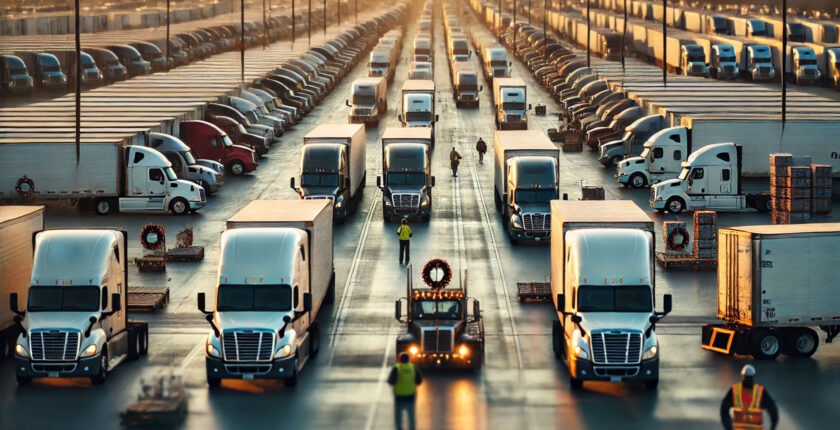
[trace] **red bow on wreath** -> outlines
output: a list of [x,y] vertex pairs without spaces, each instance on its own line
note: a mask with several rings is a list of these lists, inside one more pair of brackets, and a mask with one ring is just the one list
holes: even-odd
[[[434,290],[439,290],[445,288],[450,283],[452,276],[452,271],[449,265],[445,260],[439,259],[432,259],[425,264],[422,270],[422,281]],[[436,269],[440,270],[442,272],[442,276],[437,280],[432,279],[432,271]]]

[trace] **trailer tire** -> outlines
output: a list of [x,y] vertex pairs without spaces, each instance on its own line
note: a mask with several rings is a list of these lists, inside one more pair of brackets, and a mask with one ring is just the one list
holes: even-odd
[[784,333],[782,348],[785,355],[798,358],[806,358],[812,356],[818,348],[819,344],[819,337],[815,331],[809,328],[796,328]]
[[107,347],[104,347],[100,356],[100,366],[99,371],[97,375],[91,377],[92,384],[98,385],[102,384],[106,381],[107,377],[108,369],[107,370],[108,362],[108,352]]
[[309,332],[310,339],[309,344],[309,352],[310,358],[316,357],[320,349],[320,332],[318,323],[314,322],[310,327]]
[[772,200],[769,196],[761,195],[756,197],[755,207],[758,213],[769,213],[772,209]]
[[95,205],[95,210],[98,215],[108,215],[114,212],[114,200],[109,198],[105,198],[96,200]]
[[642,188],[646,186],[647,185],[647,181],[643,175],[639,173],[634,173],[636,174],[631,175],[629,182],[630,185],[634,188]]
[[142,336],[141,330],[138,330],[139,327],[132,325],[128,325],[127,330],[128,343],[127,350],[127,358],[129,361],[133,361],[137,360],[140,354],[141,349],[140,340]]
[[148,329],[148,325],[144,322],[140,327],[141,332],[140,341],[140,345],[141,347],[140,352],[140,356],[145,356],[148,352],[148,336],[149,334]]
[[776,359],[781,352],[781,343],[779,335],[776,331],[769,329],[757,329],[752,332],[749,337],[750,351],[754,358],[760,360],[771,360]]
[[186,215],[189,211],[189,204],[184,198],[179,197],[174,199],[170,204],[169,208],[172,213],[176,215]]
[[685,203],[682,198],[678,197],[672,197],[667,200],[666,204],[666,208],[670,213],[677,214],[683,212],[685,209]]
[[559,359],[562,358],[562,341],[561,343],[562,328],[559,320],[556,319],[552,321],[552,344],[553,350],[555,357]]

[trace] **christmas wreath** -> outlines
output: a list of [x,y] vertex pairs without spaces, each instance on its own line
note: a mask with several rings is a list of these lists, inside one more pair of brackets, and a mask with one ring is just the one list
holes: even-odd
[[[422,281],[434,290],[439,290],[445,288],[450,283],[452,276],[452,271],[449,265],[445,260],[439,259],[432,259],[425,264],[422,270]],[[432,279],[432,272],[437,269],[443,273],[439,280]]]
[[156,250],[165,244],[165,230],[162,225],[152,224],[146,224],[141,230],[140,235],[141,245],[148,250]]
[[[667,242],[668,248],[677,251],[681,251],[686,248],[689,242],[689,234],[685,228],[676,228],[669,233],[667,237]],[[678,237],[682,238],[678,242],[677,239]]]
[[31,179],[24,175],[23,177],[18,180],[15,186],[16,191],[20,197],[25,199],[30,197],[35,190],[34,183]]

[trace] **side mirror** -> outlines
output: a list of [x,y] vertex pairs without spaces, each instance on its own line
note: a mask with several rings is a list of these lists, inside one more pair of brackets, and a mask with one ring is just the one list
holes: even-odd
[[349,100],[345,100],[345,103],[347,107],[351,107],[351,103],[350,105]]
[[579,324],[582,320],[581,316],[576,314],[571,316],[571,321],[576,324]]
[[197,296],[197,302],[198,310],[203,313],[207,315],[209,315],[213,313],[205,310],[205,293],[198,293]]
[[303,298],[303,307],[304,307],[303,311],[306,312],[310,312],[312,309],[312,297],[311,293],[304,293]]
[[477,322],[481,320],[480,304],[478,300],[473,301],[473,313],[474,321]]
[[532,109],[532,105],[530,104],[528,104],[528,110],[531,110]]
[[344,186],[346,187],[350,187],[350,178],[345,178],[344,182]]
[[436,114],[435,117],[435,122],[438,122],[439,120],[439,115]]
[[483,85],[479,87],[479,92],[483,91]]
[[398,119],[402,124],[403,120],[403,116],[402,114],[398,114]]
[[565,298],[564,294],[558,293],[556,296],[556,308],[557,312],[565,313]]
[[11,293],[10,296],[10,307],[11,311],[20,316],[23,316],[24,314],[23,312],[19,310],[18,299],[18,293]]
[[664,314],[667,314],[671,312],[672,308],[672,295],[670,294],[665,294],[664,297]]
[[122,310],[121,303],[121,299],[120,294],[114,292],[111,296],[111,313],[115,313],[120,311]]
[[295,179],[296,178],[292,177],[290,179],[290,188],[297,190],[296,186],[295,185]]
[[402,316],[401,309],[401,300],[396,300],[395,303],[395,319],[399,321],[401,320],[401,314]]
[[381,176],[377,176],[376,179],[376,184],[377,188],[382,188],[381,182],[382,184],[382,180]]
[[435,185],[435,176],[431,176],[431,186],[434,187]]

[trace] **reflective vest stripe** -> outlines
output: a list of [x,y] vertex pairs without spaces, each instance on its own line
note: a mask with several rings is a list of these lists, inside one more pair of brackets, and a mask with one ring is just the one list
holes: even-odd
[[763,387],[757,384],[753,385],[751,395],[752,393],[750,404],[745,406],[744,403],[743,392],[741,382],[733,385],[732,389],[733,397],[733,429],[739,430],[763,429],[763,411],[760,406],[763,393]]
[[415,376],[415,369],[413,363],[396,363],[397,375],[397,381],[394,385],[394,394],[397,396],[407,396],[414,395],[416,391]]

